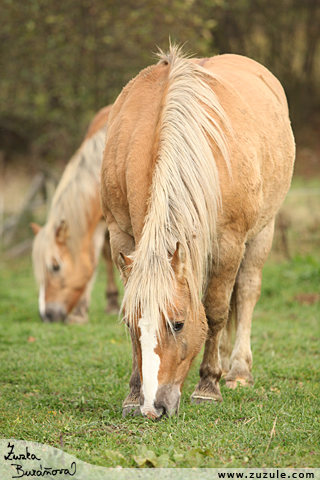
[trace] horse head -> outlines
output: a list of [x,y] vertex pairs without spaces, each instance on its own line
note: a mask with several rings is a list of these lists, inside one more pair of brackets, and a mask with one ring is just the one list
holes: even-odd
[[[193,307],[188,281],[188,264],[184,247],[179,242],[175,251],[170,260],[173,278],[172,304],[168,305],[166,311],[158,314],[160,318],[156,319],[142,308],[138,308],[138,315],[132,320],[126,318],[125,304],[123,308],[125,320],[129,327],[133,345],[136,351],[137,359],[141,381],[140,404],[141,413],[145,416],[153,419],[157,419],[163,416],[169,416],[177,412],[179,407],[182,385],[193,360],[199,353],[205,340],[207,332],[207,324],[204,309],[201,303],[197,303],[197,309]],[[121,274],[125,284],[129,281],[133,263],[132,259],[120,252],[118,262]]]
[[[66,220],[62,219],[53,229],[48,223],[43,228],[33,223],[32,228],[35,234],[35,238],[33,246],[33,262],[35,275],[39,285],[39,311],[41,319],[45,322],[52,322],[65,321],[76,305],[79,305],[86,295],[91,282],[90,281],[96,268],[98,257],[98,252],[101,248],[104,235],[104,226],[93,235],[88,234],[84,236],[78,244],[76,253],[73,249],[72,233]],[[83,301],[85,309],[88,304]]]

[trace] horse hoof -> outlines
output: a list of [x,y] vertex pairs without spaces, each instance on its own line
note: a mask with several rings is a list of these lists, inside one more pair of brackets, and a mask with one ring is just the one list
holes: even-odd
[[119,313],[119,307],[115,306],[107,306],[105,309],[105,313],[109,315],[118,315]]
[[141,415],[140,406],[141,405],[126,405],[128,406],[124,406],[122,412],[122,416],[125,417],[130,415],[131,416],[137,416]]
[[226,387],[232,389],[236,389],[238,386],[243,387],[252,387],[253,385],[253,381],[248,380],[250,379],[241,378],[237,378],[233,380],[226,380]]
[[66,318],[65,323],[65,324],[69,325],[72,324],[76,324],[80,325],[88,323],[89,319],[89,318],[86,314],[85,316],[75,315],[70,315]]
[[191,403],[193,403],[197,405],[208,403],[221,403],[223,400],[221,395],[219,396],[213,397],[209,397],[197,395],[196,396],[192,395],[191,398]]

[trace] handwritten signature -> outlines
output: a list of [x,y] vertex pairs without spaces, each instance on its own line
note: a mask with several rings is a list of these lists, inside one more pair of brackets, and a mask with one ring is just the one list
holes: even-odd
[[[67,475],[74,476],[76,472],[76,462],[72,462],[70,468],[60,468],[44,467],[40,464],[38,468],[28,469],[24,468],[22,464],[15,463],[11,463],[11,465],[16,471],[16,475],[11,478],[21,478],[25,476],[34,477],[42,477],[52,475],[50,476]],[[33,453],[29,451],[27,446],[25,452],[26,453],[20,453],[18,454],[14,451],[15,445],[9,442],[8,445],[9,450],[7,455],[4,455],[4,460],[9,461],[34,460],[41,461],[41,458],[39,458]]]

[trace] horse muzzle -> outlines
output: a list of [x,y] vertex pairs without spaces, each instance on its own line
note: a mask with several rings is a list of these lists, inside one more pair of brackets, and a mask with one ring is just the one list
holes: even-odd
[[158,388],[155,401],[154,401],[153,405],[144,405],[143,394],[141,397],[141,406],[140,408],[142,415],[153,420],[159,420],[164,417],[170,417],[178,413],[179,409],[180,401],[181,394],[179,386],[163,385]]
[[62,322],[66,320],[67,314],[65,307],[63,305],[56,303],[48,303],[46,306],[44,313],[40,312],[40,316],[43,322],[46,323]]

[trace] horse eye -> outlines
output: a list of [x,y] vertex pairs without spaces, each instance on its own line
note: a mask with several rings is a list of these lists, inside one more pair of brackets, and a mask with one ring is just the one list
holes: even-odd
[[52,270],[56,272],[60,270],[60,265],[58,264],[53,264],[52,266]]
[[176,322],[174,323],[173,324],[173,328],[174,332],[180,332],[183,328],[184,327],[184,323],[180,322]]

